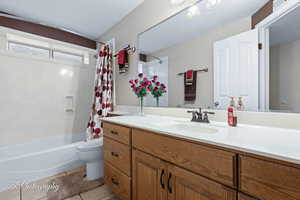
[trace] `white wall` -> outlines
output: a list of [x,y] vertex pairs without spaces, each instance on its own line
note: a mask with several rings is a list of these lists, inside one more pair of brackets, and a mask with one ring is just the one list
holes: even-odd
[[299,91],[300,81],[299,77],[300,73],[300,58],[299,54],[300,50],[300,40],[296,40],[285,44],[278,45],[271,47],[270,54],[270,101],[271,109],[280,110],[288,110],[299,113],[300,111],[300,93]]
[[[6,29],[1,29],[0,32],[0,119],[0,145],[16,144],[49,137],[49,136],[84,133],[89,115],[93,89],[94,85],[94,75],[95,63],[93,60],[90,65],[81,65],[64,62],[58,62],[26,56],[16,55],[6,50],[5,35]],[[75,96],[75,112],[65,112],[66,98],[69,94]],[[60,74],[63,69],[73,73],[73,76]],[[52,39],[51,43],[56,43]],[[19,31],[18,34],[23,34]]]

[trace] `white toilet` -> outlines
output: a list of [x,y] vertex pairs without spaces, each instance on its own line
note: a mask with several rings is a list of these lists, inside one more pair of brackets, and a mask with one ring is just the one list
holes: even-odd
[[80,160],[86,163],[86,166],[87,180],[95,180],[100,178],[103,177],[103,158],[102,154],[103,138],[99,138],[101,139],[96,139],[89,141],[80,143],[77,147],[77,153],[79,157]]

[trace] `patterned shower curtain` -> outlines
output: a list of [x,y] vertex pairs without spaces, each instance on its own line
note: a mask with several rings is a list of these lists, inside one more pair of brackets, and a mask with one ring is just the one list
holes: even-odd
[[106,117],[108,113],[112,108],[112,89],[113,81],[112,58],[112,49],[107,45],[102,47],[99,53],[96,69],[95,82],[95,88],[94,93],[93,104],[87,129],[87,140],[91,140],[97,138],[102,137],[103,132],[101,118]]

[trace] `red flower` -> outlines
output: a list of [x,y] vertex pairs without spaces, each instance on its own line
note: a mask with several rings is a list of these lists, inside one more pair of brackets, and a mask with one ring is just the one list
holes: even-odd
[[157,81],[153,79],[152,82],[155,83]]
[[158,76],[156,74],[154,77],[153,75],[153,80],[157,80],[158,78]]
[[159,90],[158,89],[156,86],[154,89],[155,92]]
[[134,84],[134,81],[132,80],[129,81],[130,84]]
[[148,78],[147,80],[146,76],[143,80],[144,82],[148,82]]
[[93,122],[90,123],[90,126],[93,127],[97,124],[93,121]]
[[138,76],[138,77],[142,78],[144,76],[143,73],[139,73]]
[[100,135],[101,130],[102,129],[98,128],[94,130],[94,133],[98,135],[99,133]]
[[156,85],[159,86],[162,84],[159,82],[157,82]]
[[138,79],[135,79],[135,80],[136,85],[139,81]]
[[163,84],[161,84],[161,88],[165,88],[164,89],[167,87]]
[[131,88],[134,89],[136,88],[136,85],[132,85]]

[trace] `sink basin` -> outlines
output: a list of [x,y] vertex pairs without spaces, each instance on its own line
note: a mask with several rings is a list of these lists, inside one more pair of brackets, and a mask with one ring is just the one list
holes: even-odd
[[175,124],[171,126],[170,127],[170,128],[184,131],[191,132],[198,134],[214,134],[218,132],[218,129],[209,127],[205,127],[204,125],[198,124]]

